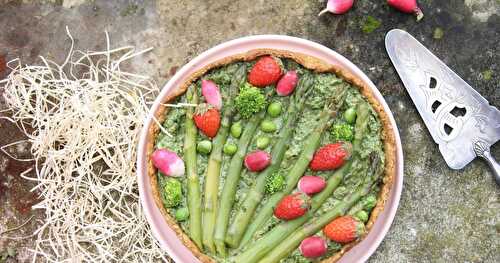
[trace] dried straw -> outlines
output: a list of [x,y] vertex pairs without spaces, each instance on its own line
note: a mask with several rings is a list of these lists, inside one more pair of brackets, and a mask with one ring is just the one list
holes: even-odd
[[[26,179],[35,181],[37,185],[31,190],[40,192],[42,201],[32,208],[44,210],[45,217],[44,224],[35,231],[36,241],[31,250],[34,254],[33,262],[76,262],[80,261],[103,262],[140,262],[167,261],[165,255],[152,236],[140,205],[135,171],[136,150],[139,134],[150,105],[159,91],[157,86],[146,76],[122,70],[123,63],[152,49],[137,51],[133,47],[111,48],[108,34],[106,33],[107,50],[95,52],[74,50],[73,38],[67,29],[72,48],[62,65],[41,56],[42,65],[22,65],[19,60],[10,61],[8,65],[13,71],[6,79],[0,82],[4,90],[4,98],[12,114],[10,119],[25,133],[31,145],[31,152],[35,160],[36,177],[32,178],[22,175]],[[1,148],[11,147],[14,143]],[[31,128],[28,133],[27,126]]]

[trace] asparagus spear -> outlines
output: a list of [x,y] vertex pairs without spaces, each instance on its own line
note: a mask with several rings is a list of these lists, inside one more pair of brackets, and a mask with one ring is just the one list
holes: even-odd
[[[191,238],[197,246],[201,248],[201,199],[200,186],[197,171],[196,141],[197,129],[193,120],[194,109],[191,107],[186,108],[185,129],[184,152],[184,160],[186,164],[187,184],[187,200],[190,217],[189,218],[189,233]],[[197,94],[195,90],[195,86],[190,86],[186,94],[188,103],[198,104]]]
[[370,110],[367,104],[363,103],[361,103],[357,105],[356,109],[357,115],[354,132],[353,149],[353,154],[359,154],[360,149],[361,151],[361,146],[362,140],[367,130],[368,126],[368,120],[370,116]]
[[382,171],[380,164],[380,159],[376,158],[372,163],[373,176],[367,177],[363,185],[360,186],[357,190],[347,197],[340,203],[332,209],[324,214],[310,221],[302,228],[297,230],[290,235],[287,235],[287,238],[258,262],[265,263],[269,263],[278,262],[295,250],[303,239],[316,233],[322,229],[323,227],[336,218],[345,214],[349,209],[351,207],[358,202],[361,198],[369,193],[378,180]]
[[245,126],[244,131],[238,143],[238,149],[234,156],[232,157],[225,180],[224,186],[221,194],[221,198],[219,208],[217,212],[217,218],[214,235],[216,248],[219,254],[226,256],[227,254],[224,240],[227,227],[232,206],[234,202],[235,194],[237,189],[238,183],[243,166],[243,162],[249,145],[260,122],[265,115],[265,111],[263,111],[250,118]]
[[350,162],[341,168],[335,171],[333,175],[329,177],[327,185],[323,191],[316,195],[312,200],[311,209],[303,216],[299,218],[281,223],[272,229],[269,233],[265,235],[254,244],[243,252],[235,257],[232,261],[237,262],[256,262],[264,256],[291,233],[313,217],[314,213],[319,209],[323,202],[330,196],[340,183],[345,175],[350,172]]
[[280,200],[294,189],[298,181],[306,170],[314,154],[320,143],[320,140],[323,133],[331,124],[331,118],[341,106],[343,104],[346,87],[342,86],[338,91],[338,94],[333,95],[329,103],[326,104],[320,115],[318,124],[308,137],[303,144],[304,148],[287,177],[287,183],[285,189],[272,195],[264,205],[248,227],[244,235],[240,246],[244,245],[251,240],[256,231],[258,231],[269,219],[273,213],[273,209]]
[[368,107],[361,105],[357,107],[359,114],[356,122],[355,135],[355,139],[353,143],[353,157],[339,169],[334,172],[327,181],[327,185],[324,190],[313,197],[311,208],[306,215],[291,221],[284,222],[276,227],[269,233],[264,236],[255,244],[236,257],[234,262],[256,262],[271,250],[280,242],[302,225],[313,217],[315,212],[316,212],[337,187],[342,180],[350,171],[351,165],[355,162],[359,161],[361,157],[357,153],[360,149],[363,136],[367,130],[367,121],[369,114]]
[[[233,157],[229,166],[225,184],[221,194],[221,200],[220,209],[218,209],[217,218],[217,223],[214,235],[215,243],[217,250],[222,256],[226,256],[226,245],[224,241],[231,211],[233,205],[239,178],[240,178],[243,162],[246,152],[259,123],[265,117],[266,112],[265,110],[253,115],[248,121],[242,136],[238,142],[239,146],[238,152]],[[260,105],[255,105],[252,103],[246,103],[244,99],[240,105],[239,112],[242,114],[241,110],[249,107],[255,110]],[[269,89],[264,95],[265,100],[264,101],[274,93],[274,89]],[[240,96],[242,91],[240,89]]]
[[[311,90],[314,78],[311,74],[307,73],[302,76],[295,92],[292,96],[285,117],[285,124],[281,130],[278,139],[271,152],[272,159],[270,166],[259,174],[253,187],[249,189],[242,204],[236,213],[235,218],[227,231],[225,239],[226,243],[232,247],[237,247],[249,222],[253,215],[257,206],[261,201],[264,194],[266,183],[266,178],[271,175],[279,169],[285,153],[288,148],[290,139],[294,130],[293,128],[304,107],[304,103]],[[227,218],[225,224],[219,234],[222,234],[222,230],[226,231],[227,225]],[[231,207],[233,200],[226,200]],[[229,217],[229,211],[227,211],[226,217]],[[222,203],[226,198],[221,198]],[[234,199],[234,192],[231,193]]]
[[215,252],[213,237],[216,217],[219,182],[223,147],[226,141],[229,131],[230,124],[234,109],[233,104],[233,99],[237,93],[240,86],[245,79],[246,75],[246,66],[242,65],[236,71],[228,91],[228,98],[225,102],[224,108],[222,116],[221,125],[217,134],[213,141],[213,148],[208,161],[205,184],[204,201],[202,218],[203,226],[203,246],[213,253]]
[[363,210],[364,204],[363,200],[360,200],[360,201],[350,208],[347,214],[349,215],[353,215],[362,210]]
[[[380,170],[376,168],[371,170],[375,175],[371,177],[367,177],[364,184],[358,188],[355,192],[348,196],[340,203],[318,218],[314,218],[314,213],[331,194],[325,194],[325,198],[322,203],[319,196],[317,199],[315,195],[313,199],[313,206],[316,200],[316,207],[314,207],[304,216],[295,220],[282,223],[274,228],[251,247],[236,257],[234,262],[240,262],[244,263],[255,262],[273,262],[287,255],[306,237],[312,235],[317,232],[325,225],[335,218],[344,214],[356,203],[364,196],[369,193],[372,186],[377,179]],[[306,230],[306,235],[297,236],[295,233]],[[320,227],[315,223],[319,220],[321,223]],[[376,167],[379,162],[374,162]],[[298,228],[303,225],[302,229]],[[330,177],[334,178],[335,176]]]

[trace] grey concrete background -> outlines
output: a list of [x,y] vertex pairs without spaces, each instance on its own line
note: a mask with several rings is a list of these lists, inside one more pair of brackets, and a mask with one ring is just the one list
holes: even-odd
[[[386,32],[393,28],[402,28],[414,35],[490,101],[495,107],[500,107],[500,0],[483,0],[419,1],[426,17],[417,24],[413,16],[400,13],[387,6],[383,0],[359,0],[348,14],[341,16],[326,15],[318,19],[317,14],[325,5],[325,0],[235,1],[224,0],[212,1],[110,1],[100,0],[12,1],[0,0],[0,60],[20,57],[24,63],[36,63],[39,54],[61,61],[68,50],[69,41],[65,34],[65,26],[69,27],[80,48],[97,50],[105,47],[104,30],[109,31],[114,47],[129,44],[142,48],[153,46],[155,51],[133,61],[136,69],[154,77],[161,85],[173,75],[179,67],[201,52],[219,43],[242,36],[267,33],[293,35],[321,43],[344,55],[365,71],[378,87],[394,113],[404,145],[405,163],[404,188],[397,216],[387,236],[375,254],[371,257],[370,262],[500,262],[500,190],[495,184],[485,163],[477,159],[461,171],[450,170],[444,162],[393,68],[386,54],[383,40]],[[19,173],[33,164],[17,162],[0,153],[0,231],[20,224],[33,215],[34,219],[20,230],[10,233],[8,237],[22,237],[30,234],[42,218],[41,213],[32,211],[30,206],[36,202],[36,193],[28,192],[32,185],[19,177]],[[17,240],[0,236],[0,253],[11,247],[18,252],[16,261],[23,262],[29,258],[30,237]],[[0,146],[19,139],[21,135],[10,123],[0,120]],[[382,22],[381,27],[370,33],[365,33],[360,29],[369,14]],[[29,156],[28,146],[23,145],[9,150],[20,156]],[[432,37],[436,28],[441,28],[444,34],[440,40]],[[500,159],[500,148],[497,144],[492,151]],[[0,66],[0,79],[7,75]]]

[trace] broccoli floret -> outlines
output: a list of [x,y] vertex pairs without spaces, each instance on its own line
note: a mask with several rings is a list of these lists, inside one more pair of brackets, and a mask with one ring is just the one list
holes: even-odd
[[285,187],[285,178],[281,173],[275,172],[266,178],[266,189],[267,193],[272,194],[273,194],[281,190]]
[[344,141],[349,142],[347,141],[352,141],[354,137],[354,128],[350,125],[346,123],[336,123],[338,124],[334,124],[331,128],[331,135],[334,140],[340,141]]
[[247,83],[245,83],[240,89],[239,93],[235,100],[235,105],[238,111],[243,118],[247,119],[251,117],[255,113],[259,112],[265,108],[266,104],[265,96],[261,92],[259,89]]
[[182,194],[182,186],[180,182],[176,179],[172,178],[168,178],[163,188],[165,192],[164,197],[164,203],[166,207],[175,207],[179,205],[181,203],[183,195]]

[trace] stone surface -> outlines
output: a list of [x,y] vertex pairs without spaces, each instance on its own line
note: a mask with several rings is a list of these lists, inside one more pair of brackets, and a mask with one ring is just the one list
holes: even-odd
[[[327,15],[316,17],[326,2],[317,0],[245,1],[224,0],[212,1],[107,1],[103,0],[87,1],[11,1],[1,0],[0,5],[0,56],[10,60],[19,56],[24,63],[36,63],[39,54],[62,62],[68,49],[69,40],[65,34],[65,26],[69,28],[79,47],[93,50],[105,47],[104,30],[110,32],[112,46],[134,45],[139,48],[154,47],[154,51],[134,61],[134,68],[154,77],[161,85],[175,73],[177,69],[202,51],[227,40],[254,34],[285,34],[309,39],[327,46],[346,56],[368,74],[383,94],[394,114],[403,140],[405,159],[404,189],[396,218],[387,236],[369,262],[500,262],[500,193],[485,163],[477,159],[461,171],[450,170],[444,162],[387,57],[384,46],[384,34],[392,28],[402,28],[414,35],[490,101],[493,106],[500,107],[500,2],[496,0],[483,0],[419,1],[426,17],[418,24],[413,16],[396,12],[381,1],[371,0],[357,1],[355,6],[348,14],[341,16]],[[36,194],[28,192],[33,185],[19,177],[20,173],[34,164],[12,160],[0,152],[0,232],[21,224],[34,215],[28,224],[19,230],[0,236],[0,253],[11,246],[18,251],[18,260],[22,262],[28,259],[29,238],[18,240],[5,237],[23,237],[30,234],[43,217],[42,211],[31,211],[30,206],[36,202]],[[0,146],[23,138],[15,126],[4,120],[0,120]],[[381,26],[370,33],[365,33],[360,29],[369,15],[381,21]],[[28,145],[9,147],[9,154],[29,158]],[[444,33],[442,39],[433,39],[433,31],[440,27]],[[497,144],[492,151],[500,159],[500,148]],[[0,79],[6,75],[0,65]]]

